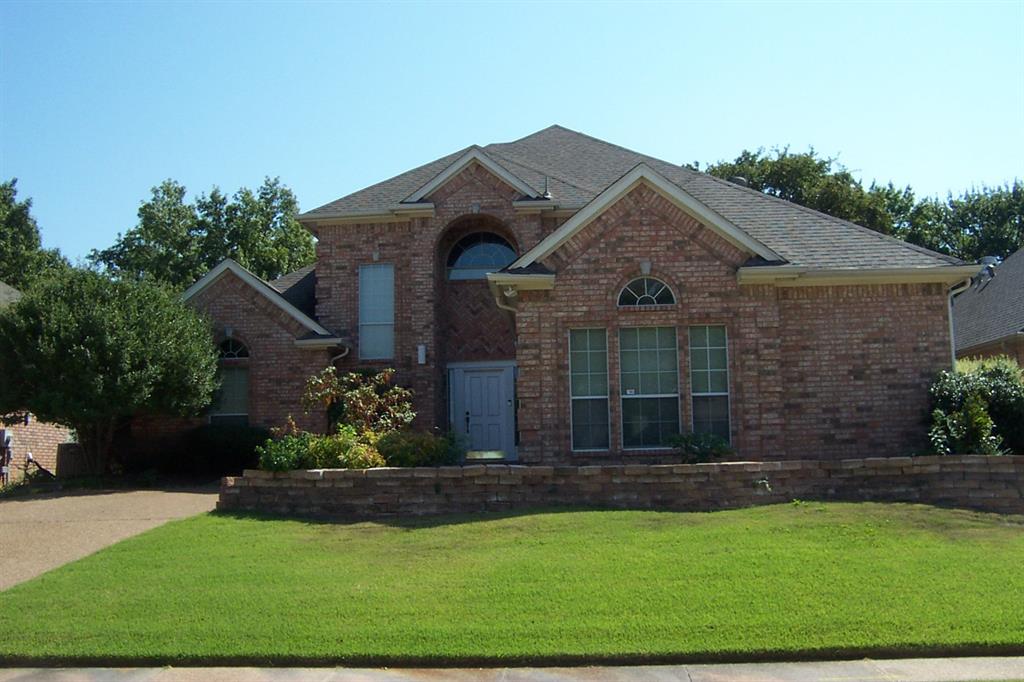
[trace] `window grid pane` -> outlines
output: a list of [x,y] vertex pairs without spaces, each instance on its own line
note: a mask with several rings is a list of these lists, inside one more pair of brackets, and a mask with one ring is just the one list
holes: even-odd
[[689,330],[690,344],[690,382],[693,407],[693,429],[695,433],[712,433],[730,441],[728,361],[726,328],[720,325],[714,326],[691,326]]
[[390,359],[394,357],[394,269],[392,264],[360,265],[359,272],[359,354],[361,359]]
[[575,329],[569,331],[569,355],[572,445],[572,450],[603,450],[609,447],[607,354],[607,334],[605,329]]
[[622,410],[623,447],[628,448],[653,448],[666,447],[670,437],[679,433],[678,354],[675,328],[670,327],[620,328],[620,379]]

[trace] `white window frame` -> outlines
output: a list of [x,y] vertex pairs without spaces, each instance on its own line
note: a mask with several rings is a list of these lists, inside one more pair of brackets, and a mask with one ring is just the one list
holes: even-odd
[[[395,333],[395,309],[396,305],[395,286],[395,269],[393,263],[373,263],[360,265],[358,272],[358,289],[357,293],[359,322],[359,360],[393,360],[396,354],[395,349],[396,344]],[[369,311],[364,305],[364,272],[383,269],[388,267],[391,277],[391,309],[390,322],[368,322],[364,321]],[[391,346],[389,354],[368,354],[366,346],[363,342],[365,338],[363,330],[369,328],[384,328],[389,326],[391,330]]]
[[[699,397],[726,397],[726,411],[728,423],[728,435],[726,441],[731,444],[733,421],[731,411],[731,379],[729,347],[729,337],[727,325],[721,324],[694,324],[687,327],[687,362],[689,371],[688,382],[691,412],[690,429],[695,434],[695,416],[696,412],[694,398]],[[719,327],[723,330],[724,338],[724,346],[705,346],[704,350],[725,350],[726,392],[714,392],[710,391],[699,393],[693,391],[692,377],[694,372],[692,364],[692,330],[698,327],[708,328],[713,327]],[[709,372],[709,390],[710,388],[710,370],[698,370]]]
[[[643,276],[633,278],[620,289],[616,299],[616,304],[619,309],[656,309],[676,305],[678,300],[674,291],[668,283],[661,279],[652,275],[641,275]],[[630,288],[632,284],[642,280],[650,280],[660,283],[673,299],[670,303],[642,303],[638,302],[633,304],[624,304],[620,303],[622,295],[628,288],[634,296],[637,293]]]
[[[617,331],[617,336],[619,359],[619,369],[620,419],[620,442],[623,452],[663,451],[671,449],[670,445],[648,446],[625,446],[625,418],[624,401],[628,399],[653,398],[677,398],[677,423],[681,432],[683,424],[681,416],[682,402],[680,390],[680,384],[681,378],[679,356],[679,328],[673,325],[633,326],[620,327]],[[627,396],[623,387],[622,352],[621,332],[625,330],[646,328],[655,329],[673,329],[675,333],[674,351],[676,355],[676,384],[677,392],[673,394],[636,394]]]
[[[610,366],[608,360],[609,356],[608,329],[603,327],[575,327],[569,329],[567,335],[567,346],[569,355],[568,362],[569,371],[568,375],[569,417],[569,427],[571,452],[608,452],[611,448],[611,422],[610,399]],[[600,331],[604,333],[605,337],[606,390],[604,396],[572,396],[572,331]],[[582,400],[601,400],[605,400],[608,415],[607,422],[607,438],[608,446],[603,448],[577,448],[574,443],[572,413],[573,401]]]

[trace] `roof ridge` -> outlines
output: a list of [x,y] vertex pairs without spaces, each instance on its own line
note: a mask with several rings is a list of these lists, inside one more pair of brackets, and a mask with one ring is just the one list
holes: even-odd
[[723,184],[735,190],[746,192],[752,195],[782,203],[789,207],[817,216],[847,227],[851,227],[886,241],[892,242],[920,253],[945,260],[951,264],[958,264],[962,263],[961,259],[922,247],[858,224],[771,194],[733,183],[708,173],[683,166],[679,167],[701,176],[709,178],[718,183]]
[[565,184],[580,190],[587,191],[593,191],[592,188],[584,187],[569,181],[553,172],[522,163],[509,158],[499,153],[490,150],[487,155],[497,157],[508,163],[539,173],[547,177],[556,179]]

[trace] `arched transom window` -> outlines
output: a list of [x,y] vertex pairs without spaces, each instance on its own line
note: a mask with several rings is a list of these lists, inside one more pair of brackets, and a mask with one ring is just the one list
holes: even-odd
[[647,306],[669,304],[675,303],[675,299],[671,290],[663,281],[650,277],[642,277],[632,281],[619,293],[618,306]]
[[248,349],[244,344],[234,339],[230,338],[223,341],[219,347],[219,357],[222,359],[230,359],[249,358],[249,353]]
[[473,233],[463,238],[452,248],[447,261],[447,276],[449,280],[484,279],[488,273],[497,272],[514,261],[516,257],[515,251],[507,241],[495,234],[489,233]]

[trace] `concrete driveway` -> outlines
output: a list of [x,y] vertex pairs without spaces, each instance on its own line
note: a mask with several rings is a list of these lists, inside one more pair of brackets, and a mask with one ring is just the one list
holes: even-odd
[[213,485],[207,489],[189,490],[149,490],[55,493],[29,498],[0,500],[0,591],[69,562],[91,554],[107,546],[172,520],[186,517],[213,510],[218,494]]

